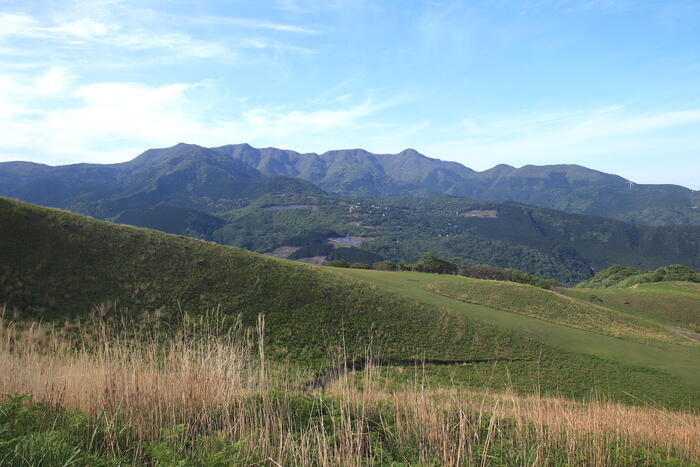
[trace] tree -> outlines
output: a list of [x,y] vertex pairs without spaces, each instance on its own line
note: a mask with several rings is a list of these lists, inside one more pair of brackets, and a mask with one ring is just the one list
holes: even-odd
[[421,272],[425,272],[441,274],[456,274],[459,269],[457,265],[449,261],[443,259],[431,252],[424,252],[416,265],[416,269]]
[[386,260],[378,262],[377,262],[373,264],[373,268],[377,270],[388,271],[396,271],[397,269],[397,264],[390,260]]

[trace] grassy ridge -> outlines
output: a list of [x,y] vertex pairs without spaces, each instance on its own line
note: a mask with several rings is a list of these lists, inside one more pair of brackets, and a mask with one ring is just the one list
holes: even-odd
[[513,312],[579,329],[588,330],[604,334],[642,342],[659,341],[663,342],[688,343],[674,333],[659,325],[588,302],[577,300],[555,292],[523,284],[508,282],[472,279],[432,284],[426,286],[430,291],[466,302],[485,305],[499,310]]
[[657,283],[640,284],[631,288],[590,289],[580,288],[564,289],[563,293],[571,297],[589,301],[629,315],[642,316],[664,324],[687,328],[700,333],[700,284],[684,282],[663,282]]
[[[578,397],[591,394],[591,390],[598,390],[617,398],[632,401],[625,395],[629,393],[668,403],[672,398],[680,406],[696,406],[700,400],[700,354],[695,345],[691,348],[659,342],[650,345],[574,328],[515,313],[466,302],[429,291],[429,285],[460,284],[467,279],[461,277],[407,272],[397,273],[351,269],[337,269],[338,273],[362,279],[387,290],[413,298],[420,302],[465,315],[479,321],[508,330],[515,336],[529,336],[545,344],[537,358],[522,362],[508,362],[508,371],[513,383],[518,380],[529,387],[520,388],[526,391],[536,387],[548,392],[555,388],[564,390],[566,395]],[[480,379],[503,380],[503,387],[507,386],[508,376],[499,375],[492,365],[487,365],[480,377],[466,368],[437,368],[438,380],[476,381]],[[595,389],[596,380],[601,384]]]

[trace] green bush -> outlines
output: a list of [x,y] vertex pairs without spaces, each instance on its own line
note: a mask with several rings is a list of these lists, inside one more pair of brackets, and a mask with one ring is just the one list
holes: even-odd
[[443,274],[456,274],[458,271],[458,265],[452,262],[443,259],[431,252],[424,252],[416,265],[416,270],[420,272]]
[[642,271],[632,267],[627,267],[619,265],[614,265],[598,273],[592,278],[586,281],[579,283],[576,287],[585,288],[599,288],[622,287],[629,287],[635,284],[673,281],[700,282],[700,274],[694,271],[685,265],[676,264],[659,268],[654,271]]

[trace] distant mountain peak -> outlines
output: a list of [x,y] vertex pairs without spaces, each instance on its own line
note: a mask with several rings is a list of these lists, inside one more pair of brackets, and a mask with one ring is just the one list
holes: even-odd
[[414,156],[427,157],[416,150],[412,148],[406,148],[396,155],[407,156]]

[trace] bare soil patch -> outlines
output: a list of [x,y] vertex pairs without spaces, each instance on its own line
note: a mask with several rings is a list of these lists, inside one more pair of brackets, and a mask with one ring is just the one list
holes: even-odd
[[462,213],[458,214],[462,217],[490,218],[498,218],[498,210],[472,210],[467,212]]
[[292,254],[301,248],[297,246],[282,246],[265,253],[267,255],[276,257],[281,258],[288,258]]

